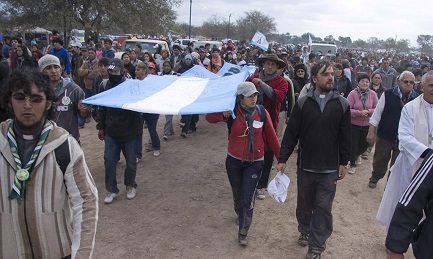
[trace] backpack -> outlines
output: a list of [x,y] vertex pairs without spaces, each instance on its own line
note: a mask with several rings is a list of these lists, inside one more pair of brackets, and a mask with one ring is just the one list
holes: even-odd
[[69,149],[69,141],[67,138],[66,141],[61,144],[60,146],[55,149],[55,155],[57,163],[64,174],[66,171],[67,167],[71,161]]
[[[259,114],[260,118],[260,121],[263,122],[262,130],[263,128],[263,131],[266,123],[266,111],[263,105],[257,105],[256,103],[256,110]],[[228,134],[230,134],[232,125],[234,120],[232,116],[229,116],[228,121],[227,119]],[[234,114],[237,109],[237,104],[236,104],[234,109],[233,112]]]

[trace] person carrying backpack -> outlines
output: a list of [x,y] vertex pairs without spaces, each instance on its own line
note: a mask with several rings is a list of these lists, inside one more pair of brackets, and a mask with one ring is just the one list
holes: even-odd
[[[206,120],[211,123],[223,122],[227,122],[229,130],[228,139],[228,152],[226,160],[226,168],[233,195],[235,213],[237,214],[237,220],[239,223],[238,240],[240,245],[247,246],[247,236],[252,220],[256,188],[261,176],[264,163],[264,154],[268,145],[278,159],[279,157],[279,142],[269,114],[262,105],[257,105],[258,92],[254,84],[250,82],[243,82],[238,85],[236,96],[236,107],[233,111],[214,113],[206,115]],[[234,119],[229,115],[233,112],[236,117]]]

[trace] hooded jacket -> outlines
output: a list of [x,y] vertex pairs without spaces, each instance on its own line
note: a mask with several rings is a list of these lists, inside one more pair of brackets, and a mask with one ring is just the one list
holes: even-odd
[[[8,198],[17,168],[16,163],[11,152],[7,138],[7,131],[12,119],[0,124],[0,218],[1,222],[0,251],[0,258],[62,258],[69,255],[79,258],[91,258],[93,252],[98,216],[98,196],[96,187],[85,161],[83,152],[79,145],[69,133],[52,122],[52,127],[26,182],[26,187],[23,200],[19,203],[15,200],[9,200]],[[55,149],[67,140],[69,141],[70,162],[64,174],[56,161]]]

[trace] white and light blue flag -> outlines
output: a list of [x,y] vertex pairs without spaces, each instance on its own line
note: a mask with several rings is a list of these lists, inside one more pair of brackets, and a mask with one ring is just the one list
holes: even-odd
[[227,111],[232,110],[235,104],[235,95],[238,84],[245,81],[256,67],[241,67],[226,62],[220,71],[219,75],[211,72],[200,66],[195,66],[186,72],[181,76],[171,75],[161,76],[149,75],[143,80],[135,80],[129,79],[116,87],[85,99],[83,103],[108,107],[125,109],[140,112],[159,114],[171,114],[175,115],[198,114]]
[[257,30],[250,43],[252,45],[259,47],[265,51],[268,51],[269,44],[267,40],[266,41],[266,37],[264,34]]

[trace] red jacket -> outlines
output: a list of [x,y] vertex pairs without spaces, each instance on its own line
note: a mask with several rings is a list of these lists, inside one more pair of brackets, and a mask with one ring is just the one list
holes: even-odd
[[[276,101],[272,101],[270,98],[263,94],[263,105],[270,115],[274,129],[278,129],[278,116],[280,112],[281,104],[284,100],[286,94],[288,90],[288,83],[282,76],[277,76],[277,77],[269,81],[264,82],[269,85],[274,91]],[[259,74],[254,74],[246,80],[251,82],[255,78],[259,78]]]
[[[242,161],[248,161],[248,136],[242,136],[246,130],[246,123],[244,114],[240,110],[239,106],[236,111],[236,119],[234,119],[228,139],[228,153],[232,156]],[[258,160],[264,158],[265,149],[268,144],[278,160],[280,153],[280,145],[268,112],[266,110],[266,120],[263,132],[263,127],[255,127],[254,130],[254,160]],[[214,113],[206,114],[206,120],[210,123],[227,122],[227,118],[223,118],[223,113]],[[256,110],[253,115],[253,122],[255,121],[260,123],[260,116]],[[250,125],[250,130],[254,127]]]

